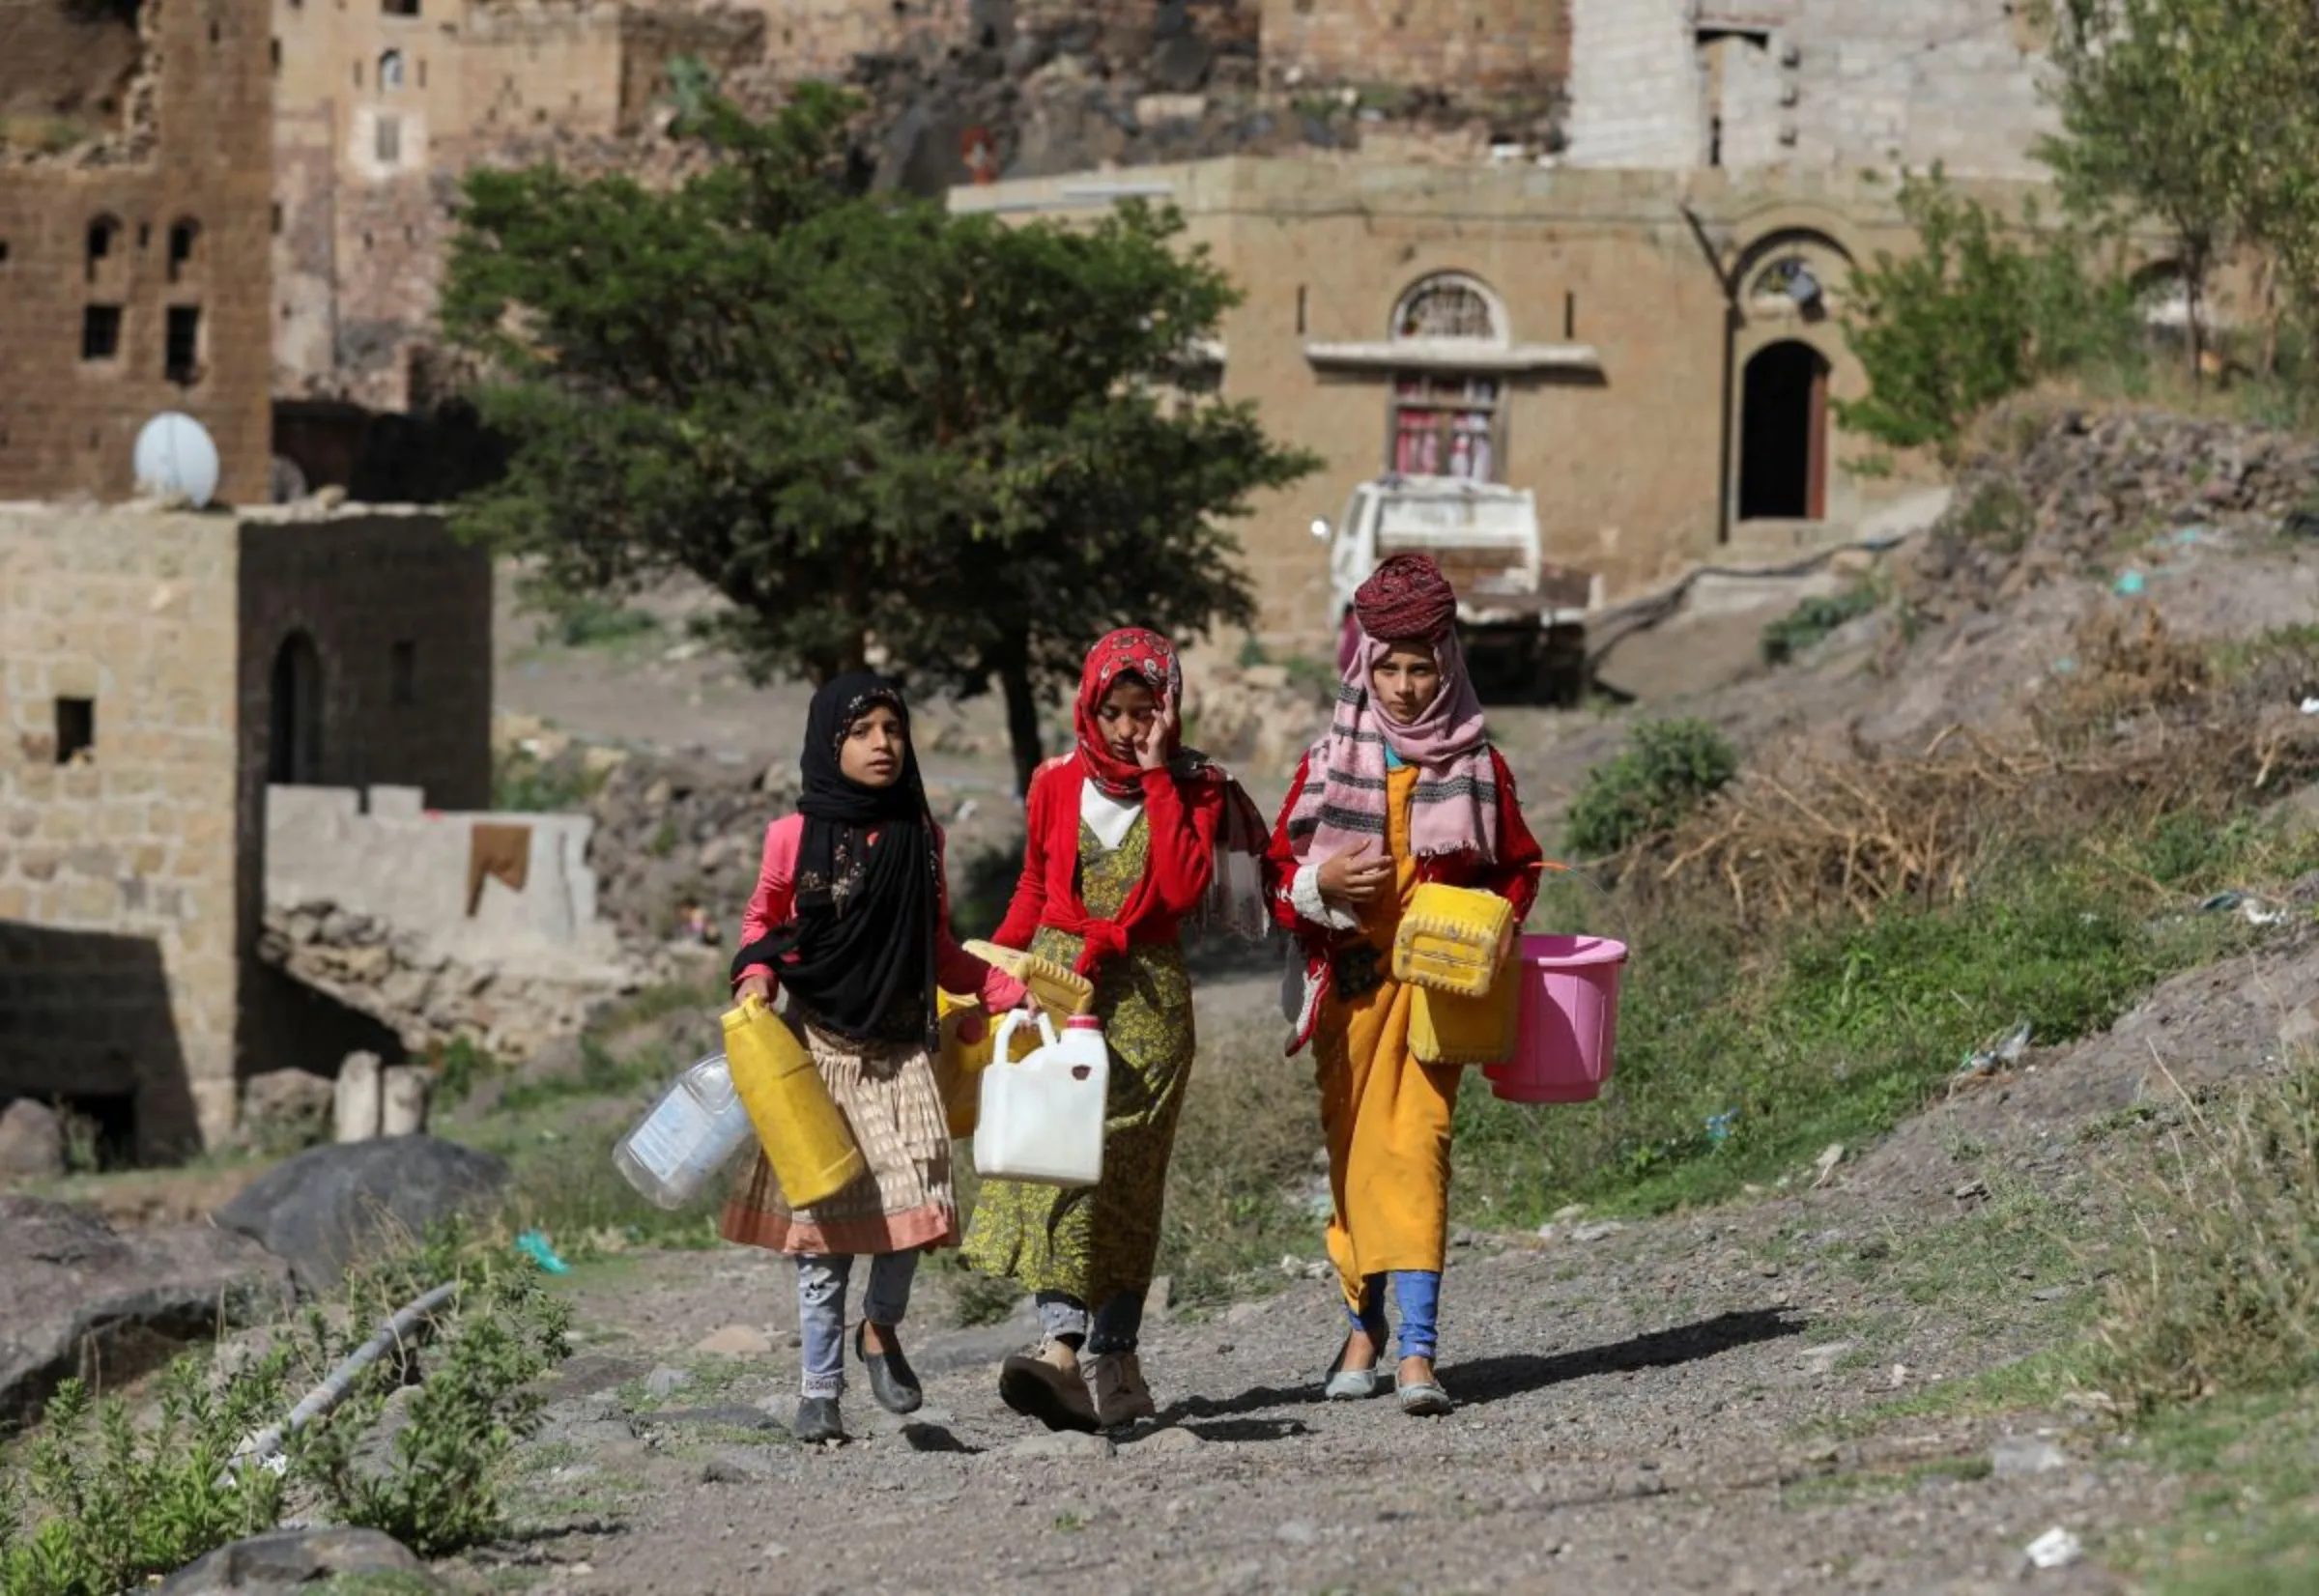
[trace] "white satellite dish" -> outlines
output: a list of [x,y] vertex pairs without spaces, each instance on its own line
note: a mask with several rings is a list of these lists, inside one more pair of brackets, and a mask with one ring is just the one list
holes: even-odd
[[220,475],[220,461],[215,442],[205,428],[194,418],[178,412],[163,412],[151,418],[139,432],[133,450],[133,469],[140,491],[159,497],[182,497],[197,509],[208,506],[216,491]]

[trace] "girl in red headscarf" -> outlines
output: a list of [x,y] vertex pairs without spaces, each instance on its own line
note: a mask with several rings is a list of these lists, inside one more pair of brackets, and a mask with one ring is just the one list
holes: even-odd
[[1265,914],[1260,861],[1266,845],[1264,818],[1224,770],[1177,742],[1183,675],[1174,648],[1158,634],[1134,628],[1106,636],[1088,656],[1075,707],[1076,750],[1036,771],[1028,793],[1026,860],[1010,910],[993,940],[1074,967],[1094,982],[1094,1004],[1112,1055],[1102,1183],[1070,1191],[993,1180],[981,1186],[964,1251],[977,1269],[1013,1279],[1037,1296],[1043,1337],[1039,1352],[1007,1359],[999,1392],[1010,1407],[1055,1429],[1096,1431],[1151,1416],[1155,1410],[1135,1351],[1159,1241],[1166,1172],[1195,1048],[1191,993],[1178,934],[1186,920],[1220,920],[1261,935]]

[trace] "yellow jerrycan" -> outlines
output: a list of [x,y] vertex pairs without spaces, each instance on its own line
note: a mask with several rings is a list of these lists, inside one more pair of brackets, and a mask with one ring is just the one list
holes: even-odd
[[1434,992],[1473,999],[1486,997],[1507,960],[1516,931],[1509,901],[1491,893],[1429,882],[1417,888],[1401,920],[1392,952],[1392,971],[1395,979]]
[[1503,966],[1482,995],[1472,997],[1411,983],[1413,998],[1409,1031],[1410,1049],[1420,1062],[1433,1065],[1486,1066],[1501,1064],[1514,1057],[1519,1034],[1521,983]]
[[752,996],[723,1015],[725,1050],[731,1078],[787,1204],[793,1209],[807,1209],[835,1195],[864,1173],[867,1163],[831,1097],[807,1048],[779,1015]]
[[[937,989],[937,1006],[943,1044],[936,1062],[937,1082],[943,1097],[950,1135],[954,1140],[971,1138],[979,1119],[979,1073],[991,1062],[995,1024],[975,1000]],[[962,1024],[973,1018],[981,1018],[983,1027],[980,1040],[968,1042],[959,1034]]]

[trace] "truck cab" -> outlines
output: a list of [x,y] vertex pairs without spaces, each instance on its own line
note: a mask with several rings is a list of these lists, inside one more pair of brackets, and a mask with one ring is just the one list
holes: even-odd
[[1594,576],[1544,560],[1533,492],[1459,478],[1386,475],[1357,485],[1336,527],[1317,520],[1312,530],[1331,544],[1331,621],[1341,630],[1348,622],[1356,590],[1386,557],[1406,552],[1430,555],[1459,592],[1459,631],[1478,691],[1500,699],[1575,705],[1585,695],[1585,619],[1598,597]]

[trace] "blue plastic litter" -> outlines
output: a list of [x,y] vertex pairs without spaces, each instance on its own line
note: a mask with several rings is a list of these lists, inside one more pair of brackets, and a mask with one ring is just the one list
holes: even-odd
[[515,1245],[548,1273],[560,1275],[570,1272],[570,1266],[556,1253],[544,1233],[537,1230],[523,1232],[516,1240]]
[[1704,1125],[1710,1143],[1718,1146],[1728,1141],[1732,1132],[1734,1123],[1739,1112],[1736,1108],[1706,1117]]
[[2131,569],[2119,575],[2114,584],[2114,592],[2121,596],[2132,596],[2141,594],[2146,588],[2146,579],[2142,572]]

